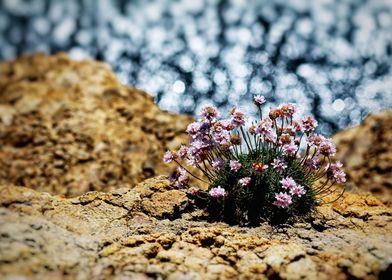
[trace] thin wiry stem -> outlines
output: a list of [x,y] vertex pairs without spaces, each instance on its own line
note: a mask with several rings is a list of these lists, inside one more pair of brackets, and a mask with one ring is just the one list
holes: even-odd
[[321,204],[323,205],[330,204],[335,202],[341,198],[345,192],[346,191],[344,187],[342,190],[342,191],[337,198],[331,201],[327,202],[320,201],[322,202]]
[[251,150],[251,148],[248,142],[247,138],[245,134],[245,132],[242,126],[240,126],[240,130],[242,134],[244,140],[247,146],[249,153]]
[[177,164],[185,170],[186,170],[186,172],[190,174],[190,175],[196,179],[208,184],[209,182],[206,181],[195,175],[186,168],[180,163],[176,160],[174,160]]

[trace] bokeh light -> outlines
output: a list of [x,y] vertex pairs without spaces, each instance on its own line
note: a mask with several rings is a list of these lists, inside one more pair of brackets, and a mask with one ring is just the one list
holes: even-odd
[[149,1],[69,0],[65,1],[25,0],[2,0],[0,4],[0,59],[10,59],[22,54],[41,51],[52,53],[66,50],[74,59],[93,58],[102,60],[110,64],[123,82],[145,90],[151,94],[162,109],[177,112],[193,113],[206,103],[212,103],[225,110],[233,106],[240,106],[252,113],[250,106],[253,94],[264,94],[269,100],[268,107],[283,102],[290,102],[301,104],[301,114],[313,114],[319,121],[322,132],[328,134],[345,127],[357,124],[369,113],[392,107],[392,1],[371,0],[365,1],[352,0],[234,1],[215,0]]

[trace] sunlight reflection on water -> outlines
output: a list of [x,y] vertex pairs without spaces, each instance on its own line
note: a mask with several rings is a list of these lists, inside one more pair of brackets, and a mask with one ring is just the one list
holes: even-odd
[[174,1],[99,1],[87,0],[83,1],[5,0],[0,3],[0,59],[12,58],[20,54],[41,51],[53,53],[63,49],[77,59],[88,57],[101,59],[112,65],[122,82],[141,88],[153,95],[161,108],[169,111],[193,113],[206,103],[212,103],[225,110],[234,105],[242,107],[250,113],[254,113],[253,107],[249,105],[254,94],[265,94],[269,100],[268,107],[283,102],[293,102],[301,105],[300,114],[314,114],[319,121],[322,132],[328,134],[338,129],[358,123],[367,113],[392,107],[392,2],[347,0],[299,1]]

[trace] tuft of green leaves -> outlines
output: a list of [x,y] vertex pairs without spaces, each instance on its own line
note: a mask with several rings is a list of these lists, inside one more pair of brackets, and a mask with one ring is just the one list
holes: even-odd
[[[243,168],[236,173],[231,172],[229,164],[227,162],[217,177],[211,184],[211,188],[221,186],[225,186],[227,195],[217,200],[210,200],[206,208],[211,214],[212,219],[217,219],[222,220],[230,224],[249,225],[257,225],[261,220],[265,220],[271,223],[282,223],[299,216],[305,216],[312,208],[318,204],[311,186],[313,185],[315,178],[305,167],[301,166],[297,160],[288,160],[288,167],[282,175],[273,168],[268,168],[266,172],[259,174],[252,171],[252,163],[261,159],[267,164],[270,165],[273,159],[277,157],[285,158],[282,154],[278,154],[273,150],[265,150],[258,154],[241,154],[238,159]],[[300,197],[293,197],[293,203],[286,209],[280,209],[274,205],[275,197],[276,193],[281,192],[281,185],[280,181],[287,176],[292,177],[299,184],[305,188],[306,193]],[[238,180],[244,177],[251,177],[251,184],[245,187],[239,184]]]

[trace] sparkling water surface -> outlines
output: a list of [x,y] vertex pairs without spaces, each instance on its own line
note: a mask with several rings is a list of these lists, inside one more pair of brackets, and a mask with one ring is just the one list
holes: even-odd
[[283,102],[294,102],[300,107],[299,115],[311,114],[317,118],[320,124],[320,132],[329,134],[339,129],[359,123],[369,113],[392,107],[392,0],[326,0],[204,1],[200,0],[172,1],[149,1],[143,0],[127,1],[91,0],[80,1],[2,0],[0,4],[0,60],[11,59],[21,54],[43,51],[49,53],[67,51],[74,59],[93,58],[110,63],[122,82],[143,89],[151,94],[162,109],[174,112],[195,113],[206,103],[213,103],[224,111],[233,106],[239,106],[251,114],[256,114],[251,99],[256,94],[264,94],[268,99],[267,108]]

